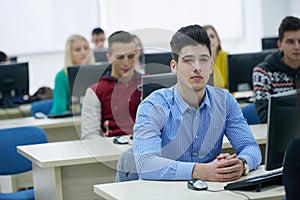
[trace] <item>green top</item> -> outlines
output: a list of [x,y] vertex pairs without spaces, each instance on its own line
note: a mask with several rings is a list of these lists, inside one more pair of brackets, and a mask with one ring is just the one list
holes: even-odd
[[70,99],[70,92],[68,78],[64,70],[62,68],[62,70],[58,72],[55,78],[55,85],[53,93],[53,104],[50,114],[62,114],[68,111],[69,111]]

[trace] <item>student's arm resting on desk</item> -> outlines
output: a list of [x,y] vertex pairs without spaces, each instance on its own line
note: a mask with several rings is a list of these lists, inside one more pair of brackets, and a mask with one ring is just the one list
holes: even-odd
[[191,162],[182,162],[162,157],[162,147],[161,130],[165,124],[166,118],[166,113],[163,107],[161,107],[158,105],[154,105],[148,102],[142,102],[138,108],[136,123],[134,127],[134,141],[133,143],[135,158],[137,166],[137,170],[140,179],[172,180],[187,180],[192,178],[192,173],[195,163]]
[[231,143],[233,147],[236,151],[237,155],[223,154],[219,155],[216,159],[211,162],[207,163],[197,163],[193,171],[193,178],[206,179],[212,181],[230,181],[238,179],[242,175],[243,171],[243,165],[242,161],[237,158],[241,157],[246,160],[250,170],[256,169],[259,165],[261,161],[261,153],[258,145],[254,138],[248,125],[246,121],[243,117],[242,113],[238,104],[234,98],[228,93],[226,95],[226,109],[225,134]]
[[81,139],[91,139],[101,137],[101,129],[100,125],[101,121],[101,103],[98,98],[94,91],[90,88],[88,88],[85,95],[82,108],[81,119]]
[[[184,142],[178,141],[174,143],[178,146],[178,149],[170,150],[175,152],[179,150],[179,158],[183,152],[185,154],[186,162],[175,161],[174,159],[168,159],[162,156],[166,146],[162,148],[162,137],[168,140],[168,136],[177,133],[166,133],[166,127],[164,127],[167,120],[170,120],[170,116],[181,115],[176,113],[176,108],[170,104],[166,106],[164,101],[157,96],[152,95],[155,100],[160,103],[153,104],[151,101],[144,101],[140,104],[134,129],[134,149],[139,177],[142,179],[179,180],[185,180],[193,178],[202,178],[210,180],[224,180],[230,177],[224,177],[225,169],[219,169],[230,165],[234,165],[230,171],[234,171],[234,180],[241,176],[242,170],[241,161],[234,156],[228,155],[229,160],[216,159],[221,149],[221,143],[217,145],[215,150],[199,160],[205,161],[195,166],[196,162],[192,162],[189,156],[194,152],[189,152],[187,156],[185,152],[192,143],[185,143],[189,146],[184,146]],[[248,126],[235,99],[227,92],[226,97],[226,120],[217,122],[229,127],[225,130],[221,130],[220,135],[221,140],[225,131],[229,131],[228,135],[229,139],[239,154],[243,155],[253,154],[252,148],[254,150],[254,155],[250,155],[246,160],[254,160],[253,164],[249,161],[251,169],[257,168],[261,160],[261,155],[260,150],[255,140],[252,135]],[[204,122],[208,122],[209,119],[207,114],[202,114]],[[190,136],[184,137],[179,137],[184,140],[191,136],[192,132]],[[211,176],[207,177],[206,174],[209,170]],[[218,173],[222,175],[218,179]],[[176,126],[172,121],[172,126]],[[216,127],[212,123],[211,126]],[[164,133],[160,132],[164,129]],[[206,166],[202,170],[201,167]],[[249,148],[245,146],[250,145]],[[170,144],[174,141],[171,140]]]
[[236,152],[238,157],[242,157],[246,160],[250,170],[254,170],[260,165],[262,158],[261,152],[259,147],[247,122],[243,115],[239,106],[235,99],[229,95],[227,98],[227,104],[228,104],[227,108],[225,134],[229,140]]

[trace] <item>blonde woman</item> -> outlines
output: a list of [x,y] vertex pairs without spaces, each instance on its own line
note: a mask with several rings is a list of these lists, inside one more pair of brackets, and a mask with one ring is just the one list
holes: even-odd
[[215,28],[211,25],[206,25],[202,27],[207,31],[207,33],[210,39],[210,43],[212,54],[212,60],[214,61],[213,72],[214,86],[221,88],[227,88],[227,55],[228,53],[222,50],[221,46],[221,42],[217,32]]
[[69,111],[70,99],[70,92],[68,79],[67,74],[67,67],[70,66],[86,64],[91,64],[95,62],[93,54],[88,42],[83,36],[79,35],[71,35],[67,40],[65,50],[65,67],[56,74],[55,81],[55,86],[53,96],[53,105],[50,114],[62,114]]

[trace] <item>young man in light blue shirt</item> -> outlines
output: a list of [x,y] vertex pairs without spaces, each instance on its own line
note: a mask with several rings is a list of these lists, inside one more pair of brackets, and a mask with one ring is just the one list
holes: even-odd
[[[137,170],[140,179],[163,180],[179,180],[200,179],[212,181],[232,181],[238,179],[249,171],[258,168],[262,158],[260,149],[243,115],[237,102],[227,90],[216,88],[206,85],[212,70],[210,42],[206,32],[201,26],[191,25],[180,29],[175,33],[171,41],[172,57],[170,64],[173,73],[177,74],[177,84],[170,88],[157,90],[150,95],[139,105],[134,128],[134,137],[133,146]],[[221,154],[222,144],[224,135],[228,138],[237,154]]]

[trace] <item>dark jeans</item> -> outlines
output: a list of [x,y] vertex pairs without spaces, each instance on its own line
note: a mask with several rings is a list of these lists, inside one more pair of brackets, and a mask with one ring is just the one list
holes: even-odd
[[134,180],[138,180],[138,175],[135,162],[133,150],[132,148],[131,148],[124,152],[123,152],[118,161],[117,168],[117,172],[115,182],[121,182]]

